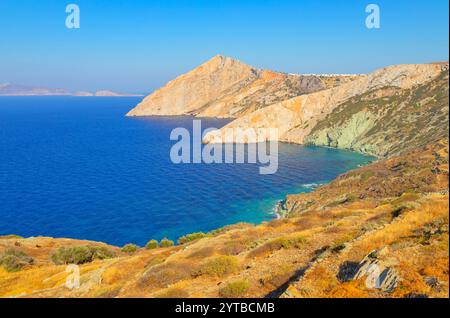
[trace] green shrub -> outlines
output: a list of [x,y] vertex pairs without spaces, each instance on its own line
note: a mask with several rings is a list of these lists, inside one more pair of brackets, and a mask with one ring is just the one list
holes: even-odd
[[245,294],[249,287],[249,285],[247,281],[241,280],[240,280],[229,283],[225,286],[219,290],[219,294],[221,297],[228,298],[234,298],[241,297]]
[[147,243],[145,247],[147,248],[145,249],[154,249],[159,247],[159,245],[158,241],[157,241],[153,239],[148,242]]
[[170,247],[174,245],[174,242],[173,241],[166,238],[163,238],[160,242],[160,246],[163,247]]
[[92,253],[92,256],[93,260],[98,259],[100,260],[112,258],[116,256],[116,253],[112,250],[104,246],[91,246],[89,247]]
[[94,246],[72,246],[68,247],[60,247],[57,251],[52,254],[51,258],[54,263],[58,265],[65,264],[83,264],[91,262],[96,259],[105,259],[114,257],[115,255],[114,251],[111,250],[106,247]]
[[178,241],[179,244],[183,244],[199,239],[203,238],[207,236],[208,235],[202,232],[197,232],[195,233],[191,233],[186,235],[179,238]]
[[121,251],[129,254],[132,254],[139,250],[139,246],[138,246],[134,244],[127,244],[122,247]]
[[8,250],[2,254],[0,254],[0,266],[4,267],[8,272],[15,272],[21,270],[24,266],[28,265],[33,264],[34,261],[33,258],[29,257],[23,252],[18,250],[13,249],[9,249],[11,250]]
[[207,260],[200,268],[196,276],[205,275],[215,276],[220,277],[236,272],[239,267],[239,263],[236,257],[230,256],[226,256],[222,255],[222,256],[213,257]]

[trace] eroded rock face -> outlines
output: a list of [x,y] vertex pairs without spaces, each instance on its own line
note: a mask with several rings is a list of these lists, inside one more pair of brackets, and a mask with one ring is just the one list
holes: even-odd
[[218,55],[195,69],[171,81],[161,88],[145,98],[139,105],[126,115],[131,116],[166,115],[196,115],[200,117],[240,117],[275,103],[305,94],[328,88],[353,79],[353,76],[345,76],[339,81],[333,81],[333,77],[322,78],[318,76],[310,75],[306,76],[285,74],[251,67],[231,58]]
[[[420,147],[444,137],[448,132],[448,63],[416,64],[397,65],[383,68],[367,75],[344,76],[297,75],[285,74],[254,68],[233,59],[218,55],[195,69],[175,79],[145,98],[138,106],[129,112],[127,116],[168,115],[193,115],[201,117],[227,117],[236,119],[220,130],[208,133],[203,139],[204,143],[241,142],[237,137],[227,135],[227,129],[277,129],[277,134],[267,133],[255,136],[258,140],[246,139],[242,142],[253,142],[272,140],[332,147],[354,150],[379,157],[388,157],[416,147]],[[413,131],[420,128],[420,133]]]
[[[380,157],[388,157],[409,149],[422,146],[443,137],[448,131],[448,63],[416,64],[397,65],[383,68],[367,75],[322,76],[318,75],[292,75],[257,69],[230,58],[218,55],[195,69],[175,79],[145,98],[138,106],[129,112],[127,116],[168,115],[193,115],[201,117],[227,117],[236,119],[220,130],[208,133],[204,138],[204,143],[241,142],[237,137],[227,135],[227,129],[277,129],[277,134],[256,135],[257,140],[247,139],[243,142],[253,142],[272,140],[349,149]],[[419,134],[413,129],[422,129]]]
[[430,81],[417,85],[410,89],[402,89],[389,86],[374,90],[354,97],[340,105],[315,126],[305,139],[306,143],[310,144],[355,150],[380,157],[386,157],[399,154],[406,150],[427,145],[439,138],[443,138],[448,135],[449,122],[448,117],[448,71],[444,71]]
[[[360,96],[376,90],[388,87],[404,91],[408,90],[418,85],[426,83],[439,76],[444,69],[441,64],[412,64],[410,65],[397,65],[381,69],[335,87],[308,94],[301,95],[269,106],[255,111],[239,118],[224,127],[218,132],[213,132],[205,136],[204,142],[215,142],[221,140],[224,130],[228,128],[278,128],[278,135],[277,140],[302,144],[306,142],[314,127],[323,120],[338,107],[356,96]],[[348,124],[350,132],[356,130],[355,134],[360,134],[371,126],[370,121],[374,120],[373,115],[366,112],[358,115]],[[343,138],[342,142],[345,146],[351,144],[351,136],[347,139]]]

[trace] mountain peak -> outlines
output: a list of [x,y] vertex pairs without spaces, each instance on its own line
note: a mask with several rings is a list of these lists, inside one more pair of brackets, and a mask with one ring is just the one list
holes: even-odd
[[232,66],[230,65],[239,66],[237,65],[248,68],[252,68],[252,67],[238,60],[231,57],[226,56],[219,54],[214,56],[209,60],[202,64],[204,66],[223,66],[227,65]]

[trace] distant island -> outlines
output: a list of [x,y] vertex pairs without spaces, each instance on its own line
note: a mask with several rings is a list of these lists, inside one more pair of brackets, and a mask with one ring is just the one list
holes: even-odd
[[64,96],[87,97],[91,96],[100,97],[121,97],[140,96],[144,96],[140,94],[124,93],[120,93],[108,90],[100,90],[95,92],[83,91],[77,91],[73,92],[69,90],[65,89],[57,88],[35,87],[9,83],[0,83],[0,96]]

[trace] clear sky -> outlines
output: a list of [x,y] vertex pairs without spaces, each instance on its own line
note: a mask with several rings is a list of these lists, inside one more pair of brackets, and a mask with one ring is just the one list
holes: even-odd
[[[230,56],[257,67],[293,73],[364,73],[390,64],[415,63],[448,60],[449,39],[448,0],[285,0],[222,0],[168,0],[152,1],[130,0],[126,1],[112,0],[0,0],[0,82],[84,90],[110,89],[133,92],[149,92],[176,76],[189,70],[217,54]],[[81,29],[67,29],[65,25],[66,15],[65,8],[68,3],[77,3],[81,12]],[[365,6],[371,3],[379,4],[381,12],[381,29],[367,29]]]

